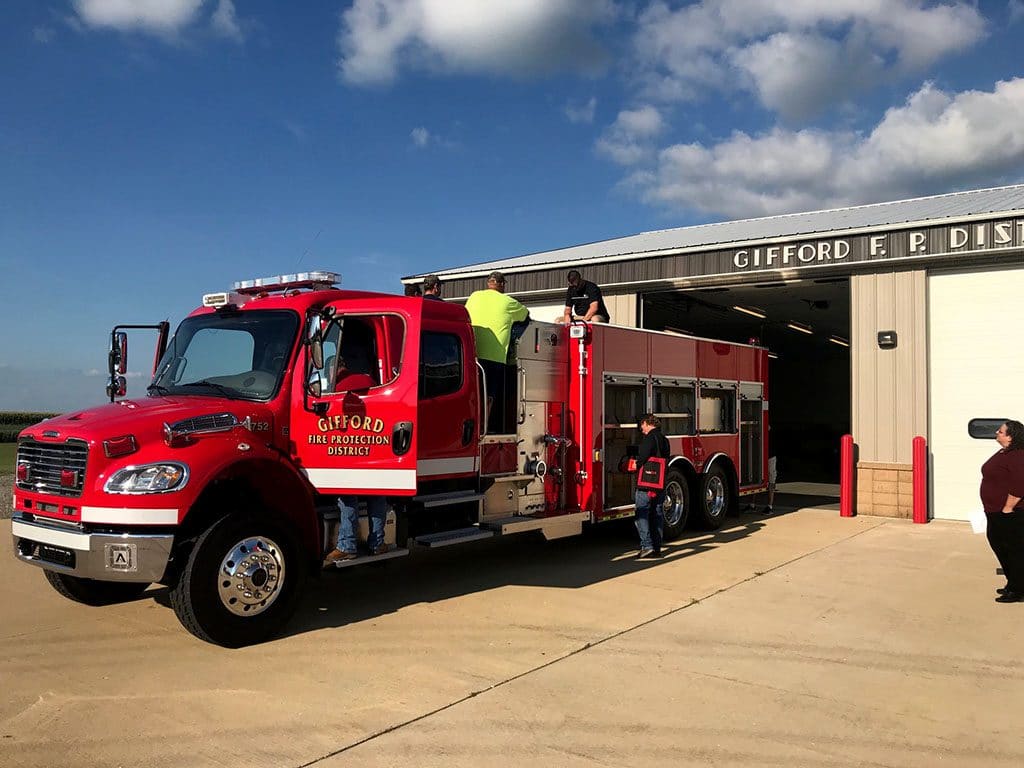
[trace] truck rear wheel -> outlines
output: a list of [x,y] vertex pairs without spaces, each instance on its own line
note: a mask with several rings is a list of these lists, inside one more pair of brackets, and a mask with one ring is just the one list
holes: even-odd
[[52,587],[65,598],[91,606],[100,606],[130,601],[140,596],[150,585],[146,583],[105,581],[95,580],[52,571],[44,570],[45,577]]
[[698,505],[699,521],[701,527],[707,530],[714,530],[719,528],[725,519],[731,505],[731,497],[730,485],[724,471],[719,466],[714,466],[705,473],[702,480],[700,501]]
[[663,534],[665,540],[673,540],[681,534],[687,523],[690,507],[690,492],[688,480],[684,474],[677,470],[670,470],[666,477],[666,487],[663,511],[664,523]]
[[191,633],[208,642],[228,647],[237,647],[259,643],[279,630],[293,613],[306,573],[298,545],[287,533],[265,520],[257,517],[232,514],[219,520],[196,539],[177,582],[170,591],[170,602],[179,620]]

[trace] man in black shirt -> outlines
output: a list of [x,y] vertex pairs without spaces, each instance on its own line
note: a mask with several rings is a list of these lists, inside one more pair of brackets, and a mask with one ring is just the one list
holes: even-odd
[[423,283],[423,298],[427,300],[434,300],[443,301],[440,295],[441,291],[441,282],[437,275],[432,274],[425,276]]
[[583,280],[579,271],[571,270],[567,276],[568,288],[566,296],[564,314],[562,322],[567,324],[572,320],[582,320],[590,322],[610,322],[610,317],[602,297],[601,289],[595,283]]
[[[663,506],[665,498],[664,476],[661,489],[657,491],[637,488],[635,496],[635,522],[640,540],[639,558],[660,558],[663,533]],[[638,476],[650,458],[660,458],[667,461],[670,457],[670,447],[667,439],[660,430],[660,419],[651,412],[641,416],[640,428],[644,436],[640,443],[637,460]]]

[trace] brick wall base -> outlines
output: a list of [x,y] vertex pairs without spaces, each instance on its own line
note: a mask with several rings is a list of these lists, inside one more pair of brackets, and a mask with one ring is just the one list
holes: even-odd
[[856,470],[854,504],[856,513],[870,515],[912,519],[913,515],[913,473],[911,464],[868,462],[858,462]]

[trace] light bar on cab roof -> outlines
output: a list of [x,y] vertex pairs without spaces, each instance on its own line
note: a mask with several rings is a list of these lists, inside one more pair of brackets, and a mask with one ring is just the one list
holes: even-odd
[[327,271],[312,271],[300,273],[279,275],[275,276],[235,282],[232,286],[232,290],[242,294],[253,294],[301,288],[326,288],[335,287],[340,284],[341,274]]

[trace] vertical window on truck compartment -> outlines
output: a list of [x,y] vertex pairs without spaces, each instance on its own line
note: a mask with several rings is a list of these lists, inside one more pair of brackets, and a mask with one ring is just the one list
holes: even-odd
[[699,429],[700,433],[731,433],[735,432],[736,391],[732,389],[718,388],[706,388],[702,387],[700,393]]
[[419,395],[421,399],[430,399],[457,392],[462,388],[463,374],[463,360],[462,345],[458,335],[433,332],[424,332],[421,339]]
[[629,447],[638,445],[641,436],[638,427],[638,420],[647,410],[647,383],[642,381],[606,381],[604,395],[605,406],[604,433],[606,478],[604,503],[606,508],[625,506],[633,503],[633,475],[620,469],[621,462],[627,456]]
[[662,432],[667,436],[682,436],[693,435],[695,431],[695,391],[693,385],[669,384],[654,385],[653,396],[653,411],[662,421]]

